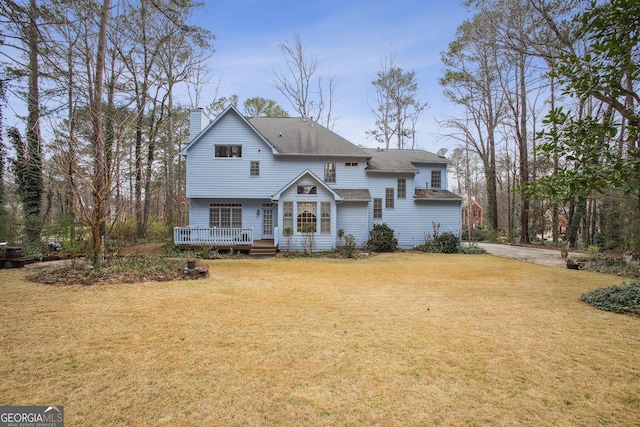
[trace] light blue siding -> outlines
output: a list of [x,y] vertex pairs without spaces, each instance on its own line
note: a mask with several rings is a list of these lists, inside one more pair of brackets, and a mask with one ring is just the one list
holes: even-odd
[[423,189],[432,188],[431,177],[431,170],[441,170],[441,184],[439,188],[446,189],[448,185],[447,176],[447,170],[446,165],[439,164],[435,165],[428,165],[420,164],[418,165],[414,165],[418,168],[419,172],[416,176],[415,181],[416,182],[415,187],[417,189]]
[[190,118],[189,141],[191,142],[210,122],[210,121],[202,109],[192,109],[190,112]]
[[[208,132],[201,136],[199,140],[189,148],[187,155],[187,197],[239,198],[263,198],[273,193],[279,189],[274,158],[269,147],[241,118],[234,114],[227,114],[216,123],[214,128],[215,132]],[[242,145],[242,158],[215,158],[215,144],[222,145]],[[251,161],[260,161],[260,177],[250,177],[250,169]]]
[[[370,203],[366,202],[343,202],[337,206],[337,229],[343,229],[345,236],[349,234],[353,235],[356,240],[357,247],[365,247],[369,238],[369,229],[370,229],[368,217]],[[341,244],[344,242],[339,242],[337,243]]]
[[[325,162],[336,162],[336,183],[328,184],[334,188],[350,188],[356,184],[363,188],[363,173],[366,163],[361,159],[354,158],[353,162],[358,162],[358,167],[346,167],[344,158],[340,159],[304,157],[275,157],[270,146],[264,142],[243,119],[234,114],[226,114],[215,125],[214,132],[208,132],[189,148],[187,156],[187,198],[204,198],[208,197],[219,198],[259,198],[270,197],[279,191],[306,168],[323,180]],[[215,144],[242,146],[242,158],[215,158]],[[251,161],[260,161],[260,174],[256,177],[250,176]]]
[[[294,235],[291,239],[290,248],[292,250],[300,251],[304,249],[303,244],[303,234],[297,230],[297,225],[296,220],[298,215],[297,206],[297,202],[311,202],[316,203],[316,227],[317,231],[314,240],[316,250],[330,250],[336,247],[336,236],[337,232],[336,223],[337,212],[336,210],[335,195],[320,182],[315,179],[310,175],[305,175],[295,181],[284,191],[280,195],[278,221],[280,233],[284,228],[284,224],[282,203],[286,201],[293,202],[293,223]],[[321,233],[321,202],[327,202],[331,204],[331,229],[329,233]],[[316,194],[297,194],[298,185],[311,185],[316,186]],[[286,245],[286,239],[282,234],[279,241]]]
[[[263,204],[271,204],[271,201],[267,199],[241,199],[237,200],[231,199],[190,199],[189,212],[189,226],[195,228],[205,227],[206,228],[210,227],[210,206],[214,203],[236,203],[241,205],[242,209],[242,228],[254,228],[254,239],[263,239]],[[277,210],[277,205],[273,203],[274,227],[276,226]]]
[[[415,181],[412,176],[399,174],[369,174],[369,188],[372,198],[381,198],[383,202],[382,219],[373,219],[373,210],[369,211],[369,220],[375,224],[386,224],[393,229],[398,239],[398,247],[405,249],[410,249],[425,242],[425,238],[433,236],[433,222],[440,223],[440,232],[451,232],[458,236],[461,231],[461,205],[459,201],[416,201],[414,197],[414,188],[425,189],[425,185]],[[406,199],[398,199],[397,184],[397,178],[406,178]],[[394,208],[385,208],[385,188],[394,188]],[[416,179],[423,174],[416,174]]]
[[[369,238],[369,231],[375,223],[385,223],[395,231],[401,248],[410,248],[424,243],[425,238],[433,235],[433,222],[440,223],[440,232],[450,231],[459,236],[461,228],[461,201],[415,200],[415,189],[426,189],[430,186],[431,170],[441,170],[441,188],[447,188],[447,172],[445,164],[416,164],[419,173],[368,173],[365,158],[297,156],[279,156],[236,111],[230,111],[222,116],[192,143],[186,151],[187,175],[187,196],[189,200],[189,226],[194,227],[210,227],[209,211],[211,203],[240,203],[242,207],[242,228],[254,228],[254,239],[262,238],[263,205],[273,202],[274,224],[280,231],[280,248],[286,248],[286,240],[283,235],[283,201],[291,201],[294,205],[294,230],[296,223],[297,201],[312,201],[317,203],[317,230],[315,241],[315,250],[330,250],[341,244],[336,237],[339,228],[354,236],[359,247],[364,246]],[[368,189],[371,195],[372,201],[342,201],[331,189]],[[215,144],[242,146],[242,158],[215,158]],[[321,202],[329,202],[331,206],[331,231],[325,234],[320,232]],[[336,183],[323,183],[325,162],[336,162]],[[383,218],[373,220],[373,198],[381,198],[383,202]],[[389,187],[394,188],[394,208],[385,208],[385,190]],[[317,194],[297,194],[297,185],[317,185]],[[302,250],[302,234],[297,231],[291,241],[291,250]],[[397,178],[406,179],[406,198],[398,199]],[[259,176],[250,176],[251,161],[259,162]],[[191,123],[194,130],[206,123],[206,117],[203,123]],[[306,169],[312,173],[301,175]],[[358,163],[347,167],[347,163]]]

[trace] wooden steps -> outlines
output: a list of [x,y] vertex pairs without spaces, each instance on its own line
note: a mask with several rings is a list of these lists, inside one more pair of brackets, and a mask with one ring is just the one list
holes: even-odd
[[249,252],[249,256],[254,257],[273,257],[276,255],[277,249],[274,245],[274,242],[271,238],[266,240],[259,240],[255,241]]
[[275,256],[277,251],[275,247],[252,247],[249,253],[249,256],[254,257],[273,257]]

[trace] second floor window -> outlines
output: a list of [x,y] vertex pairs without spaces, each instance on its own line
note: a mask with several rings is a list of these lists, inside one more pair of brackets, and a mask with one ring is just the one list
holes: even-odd
[[397,197],[400,199],[405,199],[406,197],[406,179],[400,177],[397,181]]
[[215,158],[238,158],[242,157],[242,145],[215,145]]
[[335,183],[336,181],[336,164],[332,162],[327,162],[324,166],[324,181],[328,183]]
[[432,170],[431,173],[431,188],[437,188],[435,189],[441,188],[441,171],[439,170]]
[[385,208],[394,208],[394,188],[386,188],[385,191]]

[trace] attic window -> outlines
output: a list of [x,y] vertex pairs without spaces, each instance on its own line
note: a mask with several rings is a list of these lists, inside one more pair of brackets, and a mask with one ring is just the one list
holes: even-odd
[[301,185],[297,186],[297,194],[317,194],[317,187],[313,185]]
[[215,158],[242,158],[242,145],[215,145]]

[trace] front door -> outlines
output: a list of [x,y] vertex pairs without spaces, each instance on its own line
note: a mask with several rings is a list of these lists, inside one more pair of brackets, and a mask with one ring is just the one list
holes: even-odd
[[263,228],[262,232],[263,238],[269,239],[273,238],[273,207],[263,207],[262,212],[263,210]]

